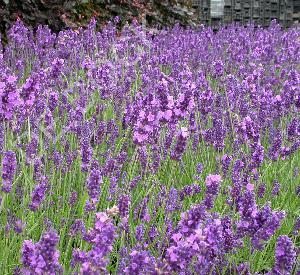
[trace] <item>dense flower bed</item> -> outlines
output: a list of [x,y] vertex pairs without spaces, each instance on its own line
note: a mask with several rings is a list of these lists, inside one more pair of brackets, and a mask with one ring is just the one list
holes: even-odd
[[96,32],[93,20],[86,29],[62,31],[56,37],[46,26],[40,27],[34,35],[18,20],[8,34],[9,42],[4,49],[0,48],[0,150],[2,163],[0,265],[1,274],[160,274],[296,274],[300,223],[299,217],[300,201],[299,169],[300,161],[300,85],[299,76],[300,44],[299,27],[283,30],[274,21],[268,29],[232,26],[215,33],[210,29],[185,30],[177,26],[154,35],[137,24],[124,27],[121,33],[117,32],[113,22],[100,32]]

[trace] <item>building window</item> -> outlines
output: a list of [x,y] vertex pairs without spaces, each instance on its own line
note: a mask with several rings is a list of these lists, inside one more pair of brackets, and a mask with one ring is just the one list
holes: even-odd
[[224,11],[224,0],[211,0],[211,17],[223,17]]

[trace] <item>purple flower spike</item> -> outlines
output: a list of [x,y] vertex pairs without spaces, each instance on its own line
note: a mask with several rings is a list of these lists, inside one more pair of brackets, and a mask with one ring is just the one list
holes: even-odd
[[84,236],[84,240],[85,240],[92,245],[91,249],[88,251],[75,250],[73,253],[73,257],[72,264],[74,265],[78,263],[80,264],[80,274],[106,274],[106,267],[109,262],[107,256],[112,250],[112,246],[116,236],[116,229],[111,220],[105,212],[101,212],[96,214],[96,218],[95,223],[93,228],[87,232]]
[[25,269],[22,270],[23,274],[58,274],[62,272],[62,268],[59,262],[59,258],[60,254],[56,247],[59,241],[59,238],[56,232],[51,230],[51,231],[47,232],[43,234],[39,242],[35,244],[30,240],[25,240],[23,244],[22,253],[22,262]]
[[98,201],[101,191],[100,186],[101,188],[102,178],[101,173],[99,170],[93,169],[90,173],[87,183],[88,194],[90,198],[94,203]]
[[36,211],[39,207],[45,198],[47,192],[49,188],[48,180],[46,177],[42,177],[38,185],[37,184],[32,194],[32,199],[30,204],[29,205],[30,210],[32,211]]
[[205,182],[206,186],[206,197],[204,202],[207,208],[210,209],[213,207],[213,202],[215,198],[218,194],[220,186],[220,184],[222,180],[220,175],[210,175],[212,174],[208,175]]
[[283,235],[278,238],[275,251],[275,264],[273,268],[273,274],[279,275],[284,274],[288,275],[293,273],[292,272],[293,268],[296,261],[296,253],[295,248],[292,241],[291,240],[288,236]]
[[2,178],[3,182],[2,191],[8,193],[10,192],[12,188],[12,184],[13,180],[16,170],[17,162],[15,153],[11,151],[8,151],[4,153],[4,154],[2,162]]
[[185,150],[188,136],[189,135],[188,132],[187,128],[183,127],[182,127],[178,134],[177,138],[177,142],[174,149],[171,153],[171,158],[178,161],[180,160]]

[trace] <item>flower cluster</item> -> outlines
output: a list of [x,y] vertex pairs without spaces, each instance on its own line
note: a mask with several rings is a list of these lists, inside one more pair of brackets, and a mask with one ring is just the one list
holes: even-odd
[[107,257],[112,250],[112,245],[116,237],[116,229],[111,220],[104,211],[96,214],[96,218],[95,222],[94,227],[85,234],[84,239],[92,245],[92,247],[89,251],[75,250],[73,254],[73,264],[80,263],[80,270],[82,274],[103,274],[109,261]]
[[23,244],[22,251],[22,263],[24,268],[22,270],[22,274],[57,274],[61,273],[62,269],[61,265],[59,263],[59,258],[60,254],[56,247],[59,241],[59,237],[55,231],[50,231],[43,234],[39,242],[35,244],[30,240],[25,240]]

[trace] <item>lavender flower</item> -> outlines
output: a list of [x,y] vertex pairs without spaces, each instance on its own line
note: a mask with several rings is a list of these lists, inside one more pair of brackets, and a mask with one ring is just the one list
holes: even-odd
[[291,240],[288,236],[282,235],[277,240],[277,242],[275,252],[275,264],[272,270],[273,274],[288,274],[286,275],[292,274],[293,266],[295,264],[296,258],[296,253],[295,248]]
[[206,187],[207,188],[206,191],[207,194],[216,195],[218,194],[218,189],[219,191],[220,184],[222,180],[220,175],[211,175],[211,174],[207,176],[205,181]]
[[206,197],[204,202],[207,208],[209,208],[209,209],[213,207],[213,201],[218,194],[220,186],[220,184],[222,180],[220,175],[211,175],[211,174],[207,176],[205,181],[206,187]]
[[140,224],[140,225],[136,227],[136,230],[135,235],[136,239],[138,242],[142,242],[142,241],[144,237],[145,231],[144,224]]
[[180,160],[180,159],[182,156],[185,149],[188,135],[188,132],[186,128],[184,127],[182,127],[177,136],[177,142],[174,149],[171,154],[171,158],[175,160]]
[[186,197],[196,195],[194,194],[199,194],[201,191],[201,187],[197,184],[195,183],[191,185],[186,185],[180,192],[180,199],[182,200]]
[[74,206],[76,204],[78,197],[78,193],[75,191],[73,191],[70,196],[70,201],[69,199],[70,205]]
[[142,274],[151,274],[155,273],[155,261],[148,251],[139,251],[133,250],[130,254],[130,261],[128,266],[124,269],[124,273],[127,274],[131,274],[135,275]]
[[130,202],[131,204],[130,197],[128,195],[122,194],[119,199],[118,207],[120,214],[121,217],[127,217],[129,214]]
[[69,235],[73,237],[77,235],[77,233],[80,233],[84,235],[86,232],[85,226],[82,220],[78,219],[76,219],[72,224],[71,228],[70,229]]
[[81,150],[82,166],[82,170],[83,172],[87,172],[89,170],[89,166],[92,159],[93,150],[91,146],[86,142],[82,142],[84,143],[81,146]]
[[272,194],[273,196],[277,196],[279,194],[281,186],[279,182],[278,181],[274,181],[273,183],[273,187]]
[[264,159],[264,147],[262,145],[258,144],[256,144],[252,154],[252,158],[251,163],[252,168],[258,168],[262,163]]
[[227,155],[226,153],[225,155],[223,155],[221,160],[222,164],[222,166],[223,176],[226,177],[228,172],[229,167],[232,160],[232,157]]
[[50,231],[43,234],[39,242],[35,244],[29,240],[25,240],[23,244],[22,253],[22,263],[24,267],[23,273],[28,274],[56,274],[62,272],[62,268],[58,261],[60,253],[56,248],[59,241],[59,237],[55,231]]
[[16,168],[17,164],[16,155],[15,153],[11,151],[7,151],[6,153],[5,151],[2,161],[2,181],[3,179],[2,186],[2,191],[8,193],[10,192],[12,188],[12,184],[14,176],[16,172]]
[[265,183],[261,183],[258,188],[258,196],[259,198],[263,198],[265,194],[266,188],[266,184]]
[[23,231],[25,227],[25,223],[23,222],[21,221],[23,220],[17,219],[14,223],[14,228],[13,226],[14,231],[18,234],[21,234]]
[[172,187],[170,189],[166,203],[166,212],[172,212],[180,209],[181,205],[180,207],[179,193],[178,190]]
[[43,176],[40,180],[38,184],[35,188],[32,194],[31,202],[29,205],[29,209],[33,211],[36,211],[45,198],[47,190],[49,189],[49,186],[47,177]]
[[73,265],[80,263],[80,272],[83,274],[100,274],[104,272],[109,261],[107,258],[108,254],[112,251],[112,245],[115,239],[116,235],[116,229],[111,220],[106,213],[101,212],[96,214],[96,218],[95,222],[94,227],[85,234],[84,239],[92,245],[91,249],[89,251],[85,251],[77,250],[73,251]]
[[198,163],[196,168],[197,174],[201,175],[200,174],[204,171],[203,170],[204,167],[202,163]]
[[101,171],[94,169],[92,170],[91,171],[89,177],[87,181],[86,186],[88,190],[88,194],[93,203],[96,203],[98,200],[100,195],[101,189],[100,189],[102,181]]

